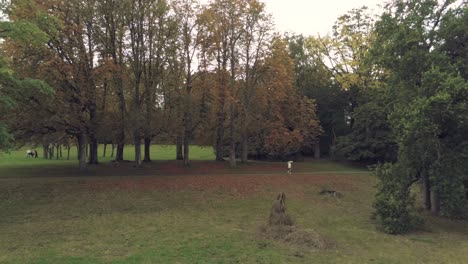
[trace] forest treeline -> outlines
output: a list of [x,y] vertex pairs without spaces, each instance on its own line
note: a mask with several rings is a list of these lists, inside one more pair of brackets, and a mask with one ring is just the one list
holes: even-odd
[[[125,144],[134,144],[135,162],[150,161],[150,144],[160,142],[177,144],[177,157],[189,165],[191,144],[214,146],[217,161],[227,157],[231,167],[250,158],[267,159],[293,158],[300,154],[312,154],[368,164],[379,164],[375,171],[380,180],[375,205],[377,219],[388,233],[403,233],[420,224],[414,209],[413,185],[421,184],[424,207],[432,213],[461,218],[466,205],[464,185],[468,180],[468,51],[468,10],[465,1],[445,0],[423,0],[389,1],[384,5],[382,13],[375,16],[365,7],[353,9],[339,18],[327,36],[307,36],[276,33],[272,17],[265,11],[265,3],[257,0],[219,0],[202,4],[194,0],[68,0],[12,0],[4,3],[3,10],[7,19],[0,24],[1,44],[0,99],[0,143],[4,148],[10,144],[74,144],[78,146],[80,167],[98,163],[97,144],[116,144],[116,161],[122,160]],[[84,154],[89,144],[88,160]]]
[[[45,1],[17,0],[6,7],[9,22],[4,22],[2,49],[11,69],[19,76],[39,80],[44,89],[27,90],[33,94],[10,95],[18,103],[14,110],[2,117],[17,141],[40,144],[76,142],[79,152],[80,167],[98,163],[97,147],[99,143],[116,144],[116,161],[122,161],[125,144],[133,144],[136,164],[151,160],[150,153],[151,144],[155,142],[175,143],[178,147],[177,157],[189,165],[191,144],[210,145],[214,147],[217,161],[227,157],[234,168],[237,156],[244,163],[249,156],[263,158],[279,158],[291,156],[314,144],[321,132],[313,101],[299,92],[294,85],[294,61],[289,55],[287,41],[275,34],[271,17],[265,11],[265,4],[258,1],[243,0],[235,1],[214,1],[203,6],[196,1],[131,0],[107,1]],[[85,154],[85,144],[89,144],[89,160]]]

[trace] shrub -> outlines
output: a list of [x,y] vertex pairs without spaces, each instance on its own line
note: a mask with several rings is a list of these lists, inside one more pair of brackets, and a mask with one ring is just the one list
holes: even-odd
[[403,234],[415,229],[418,226],[422,224],[422,219],[413,213],[414,201],[414,197],[411,193],[410,189],[411,183],[411,179],[400,169],[398,165],[388,164],[389,163],[376,166],[375,173],[380,181],[378,185],[378,189],[374,206],[376,210],[375,217],[381,226],[384,232],[391,234]]

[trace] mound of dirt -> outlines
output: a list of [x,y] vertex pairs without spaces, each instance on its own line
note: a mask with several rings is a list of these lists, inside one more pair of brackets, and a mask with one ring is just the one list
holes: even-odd
[[313,230],[306,230],[300,229],[294,225],[292,218],[286,213],[286,207],[285,202],[286,198],[284,193],[280,193],[272,206],[270,213],[268,225],[264,225],[259,228],[259,233],[262,238],[278,241],[303,248],[317,250],[324,250],[328,248],[330,244],[326,240]]
[[278,241],[287,244],[311,250],[325,250],[330,247],[330,243],[317,233],[313,230],[308,229],[304,230],[300,229],[295,226],[275,225],[277,226],[265,225],[259,228],[259,233],[262,238]]

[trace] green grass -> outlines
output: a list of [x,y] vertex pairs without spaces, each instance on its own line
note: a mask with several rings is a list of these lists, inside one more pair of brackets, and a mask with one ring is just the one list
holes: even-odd
[[[25,155],[27,147],[7,153],[0,154],[0,177],[29,177],[60,176],[83,176],[77,169],[78,165],[76,148],[72,148],[70,154],[70,158],[68,161],[66,151],[62,150],[63,158],[47,160],[42,158],[40,153],[38,159],[27,158]],[[110,155],[110,147],[108,146],[106,157],[102,157],[103,149],[103,145],[100,145],[99,152],[100,156],[99,159],[100,165],[89,166],[87,175],[102,176],[120,175],[121,176],[137,174],[140,175],[147,175],[164,174],[159,170],[159,166],[162,162],[175,160],[176,152],[175,146],[167,145],[153,145],[151,149],[151,157],[153,162],[145,165],[137,171],[132,168],[133,164],[128,164],[111,170],[109,164],[113,159]],[[319,172],[324,173],[360,173],[367,172],[366,168],[355,167],[343,164],[339,164],[328,160],[315,160],[307,162],[298,162],[293,164],[293,171],[297,173]],[[191,165],[190,169],[185,168],[180,174],[189,173],[195,173],[207,165],[207,162],[212,164],[219,163],[214,161],[215,157],[212,147],[191,146],[190,153]],[[260,162],[251,161],[247,165],[240,163],[237,168],[226,171],[227,173],[244,174],[263,173],[262,168],[274,166],[275,170],[268,170],[269,173],[284,173],[286,170],[286,162]],[[125,160],[132,161],[134,151],[133,146],[126,146],[124,154]],[[260,171],[251,170],[253,163],[260,167]],[[183,168],[182,163],[180,162],[176,165]],[[201,174],[209,174],[209,172],[205,172]]]
[[[67,150],[62,148],[62,158],[56,159],[55,157],[49,161],[42,158],[42,148],[36,148],[40,158],[36,159],[26,158],[26,150],[31,148],[21,148],[21,149],[12,151],[9,153],[0,153],[0,167],[24,167],[28,166],[32,167],[37,166],[59,165],[64,166],[73,165],[77,165],[77,151],[76,147],[72,147],[70,151],[70,160],[67,160]],[[153,160],[174,160],[176,156],[176,147],[173,145],[152,145],[150,149],[151,150],[150,155]],[[215,156],[212,147],[191,146],[190,151],[190,156],[192,160],[214,160]],[[110,157],[111,149],[110,145],[107,146],[106,157],[103,157],[103,153],[104,145],[100,145],[98,150],[99,158],[99,162],[108,163],[115,158]],[[124,150],[124,160],[134,160],[134,146],[127,145]]]
[[[252,165],[244,165],[236,170],[225,169],[226,182],[214,184],[217,175],[177,175],[137,176],[137,170],[125,169],[126,176],[105,177],[101,176],[48,177],[48,169],[35,171],[43,174],[26,177],[0,177],[0,263],[359,263],[468,263],[468,222],[454,221],[425,215],[427,222],[422,230],[403,236],[391,236],[378,231],[370,219],[376,178],[367,173],[357,173],[359,169],[326,161],[303,163],[295,163],[295,168],[302,172],[291,176],[268,172],[261,175],[248,175],[243,173]],[[278,191],[284,191],[287,196],[287,210],[300,228],[314,230],[333,244],[328,250],[320,251],[261,238],[256,229],[267,221],[270,207]],[[342,198],[318,195],[323,185],[343,192]],[[131,185],[148,187],[153,179],[158,181],[152,188],[135,189]],[[15,166],[23,166],[23,157],[18,156]],[[253,186],[259,187],[251,191],[243,191],[239,188]],[[57,166],[67,161],[55,161],[47,166]],[[157,184],[172,183],[174,188],[166,188]],[[18,169],[10,164],[4,171]],[[197,187],[199,182],[204,182],[207,186]],[[197,166],[208,165],[212,163],[197,163]]]

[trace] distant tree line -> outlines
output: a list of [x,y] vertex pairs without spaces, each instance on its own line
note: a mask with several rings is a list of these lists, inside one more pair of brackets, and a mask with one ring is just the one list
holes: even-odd
[[[41,144],[46,148],[50,144],[69,144],[70,139],[78,146],[80,168],[84,169],[89,164],[98,164],[98,143],[116,145],[115,160],[122,161],[125,144],[133,143],[136,163],[151,161],[150,150],[152,142],[176,143],[177,157],[189,165],[191,144],[213,145],[217,161],[229,157],[230,166],[234,167],[238,159],[245,163],[249,157],[281,159],[289,158],[316,143],[321,130],[315,111],[315,102],[304,96],[294,85],[294,61],[289,55],[287,41],[274,32],[271,17],[267,14],[263,3],[251,0],[234,0],[214,1],[203,6],[193,0],[168,1],[160,0],[121,0],[109,1],[85,0],[59,1],[13,0],[4,9],[9,19],[1,24],[3,58],[8,64],[10,78],[39,80],[48,86],[47,92],[43,89],[32,89],[28,95],[11,86],[2,87],[2,97],[9,96],[17,106],[1,117],[2,123],[8,127],[17,142]],[[85,154],[89,145],[89,155]]]

